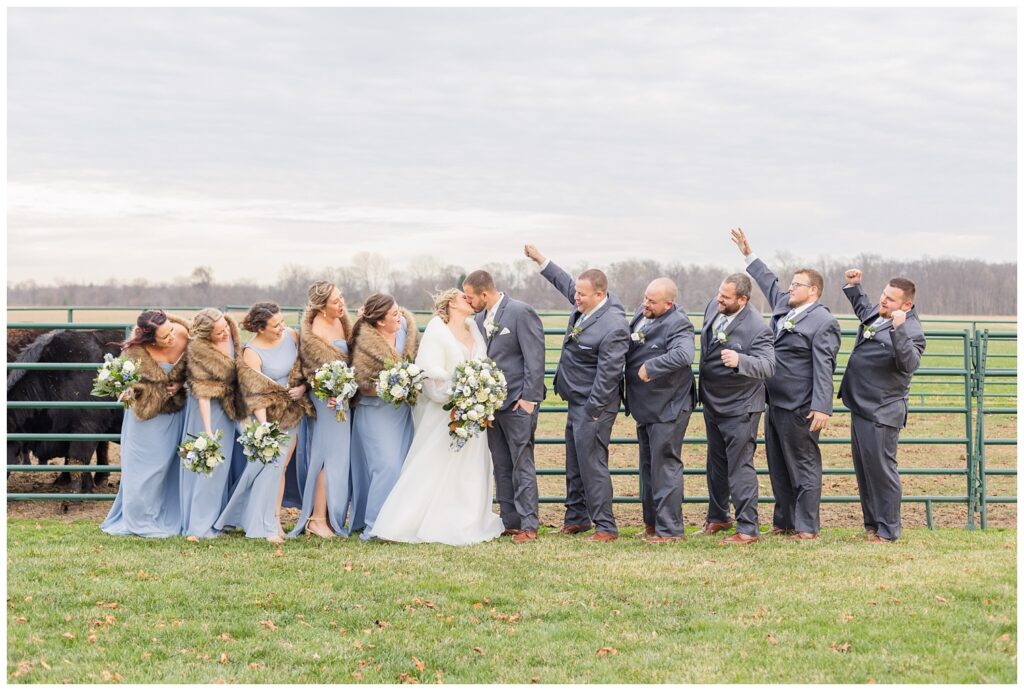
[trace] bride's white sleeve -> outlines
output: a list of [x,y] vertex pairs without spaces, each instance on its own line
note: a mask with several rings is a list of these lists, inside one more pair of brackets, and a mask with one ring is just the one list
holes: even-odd
[[447,402],[450,397],[448,391],[452,377],[446,365],[446,352],[444,334],[442,330],[446,328],[440,320],[435,317],[428,325],[421,340],[415,362],[427,376],[424,382],[423,393],[432,401],[443,404]]

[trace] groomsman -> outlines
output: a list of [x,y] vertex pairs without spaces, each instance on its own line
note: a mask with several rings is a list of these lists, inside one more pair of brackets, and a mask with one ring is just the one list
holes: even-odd
[[898,539],[901,531],[900,515],[902,486],[897,467],[897,449],[900,429],[906,425],[909,389],[913,373],[918,369],[927,342],[914,306],[915,284],[906,278],[892,278],[883,290],[878,305],[872,305],[861,287],[862,271],[850,268],[845,274],[847,284],[843,289],[861,323],[839,390],[840,397],[851,412],[851,430],[853,458],[868,541],[885,543]]
[[612,429],[621,401],[619,387],[629,340],[629,333],[622,303],[608,291],[607,278],[602,271],[595,269],[586,270],[575,280],[531,245],[525,245],[525,254],[539,265],[543,276],[575,306],[567,327],[554,380],[555,392],[568,403],[568,416],[565,430],[566,452],[566,511],[562,534],[574,534],[595,528],[595,533],[586,539],[604,543],[618,538],[618,531],[612,508],[613,489],[608,466],[608,448]]
[[662,543],[684,539],[682,514],[683,484],[682,443],[696,399],[696,389],[691,366],[694,360],[694,327],[684,312],[676,306],[677,287],[671,279],[664,277],[651,281],[645,292],[642,307],[635,312],[630,323],[630,342],[626,360],[623,392],[626,415],[632,415],[636,423],[639,445],[645,542]]
[[509,393],[502,408],[496,413],[493,427],[488,431],[487,438],[493,462],[497,502],[506,533],[513,536],[513,542],[522,543],[536,540],[539,523],[538,492],[534,458],[534,439],[538,420],[539,406],[546,393],[544,381],[545,345],[542,321],[532,306],[511,298],[497,290],[490,273],[478,269],[467,276],[462,287],[476,313],[475,320],[487,343],[487,354],[505,374]]
[[776,373],[766,382],[768,405],[765,423],[765,443],[768,467],[775,499],[772,534],[788,534],[797,539],[817,539],[820,529],[819,509],[822,485],[822,463],[819,438],[831,415],[834,396],[833,377],[841,339],[839,324],[826,307],[818,302],[822,294],[824,281],[820,273],[812,269],[801,269],[795,272],[787,292],[780,288],[778,278],[753,252],[742,229],[733,229],[732,238],[746,259],[747,269],[772,305],[771,329],[774,334]]
[[753,285],[746,275],[737,273],[729,276],[722,282],[717,297],[706,307],[701,334],[701,352],[699,390],[707,432],[707,475],[709,506],[703,533],[712,534],[731,528],[733,523],[729,516],[730,494],[735,510],[737,532],[723,541],[730,543],[748,543],[758,540],[759,529],[757,511],[758,483],[753,461],[758,424],[765,407],[765,380],[774,374],[775,364],[772,333],[759,314],[747,306]]

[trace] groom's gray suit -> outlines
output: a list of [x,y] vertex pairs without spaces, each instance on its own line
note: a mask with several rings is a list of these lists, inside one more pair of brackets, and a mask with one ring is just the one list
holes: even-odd
[[[534,440],[540,405],[547,392],[544,384],[545,364],[545,342],[541,319],[531,306],[502,294],[493,317],[493,328],[489,334],[485,326],[487,311],[482,311],[474,317],[487,342],[487,354],[504,373],[508,388],[508,395],[502,408],[495,415],[494,426],[488,431],[487,438],[493,461],[497,501],[505,529],[536,531],[539,525],[538,494],[534,457]],[[515,403],[521,399],[538,404],[530,415],[520,407],[513,410]]]
[[768,413],[765,422],[765,443],[768,468],[775,499],[773,527],[781,530],[818,534],[820,530],[820,502],[822,487],[822,459],[819,444],[820,431],[810,432],[810,410],[832,415],[834,394],[833,376],[841,339],[839,323],[825,306],[816,302],[794,317],[791,328],[787,329],[783,320],[790,311],[790,292],[781,289],[776,275],[759,259],[754,258],[745,269],[756,282],[772,305],[771,327],[774,334],[776,372],[767,382]]
[[900,429],[907,424],[909,390],[913,374],[918,368],[927,343],[916,309],[911,307],[902,326],[893,329],[891,319],[879,326],[872,338],[865,338],[865,328],[871,326],[879,318],[879,305],[872,303],[858,284],[843,288],[861,324],[840,385],[839,396],[850,410],[853,460],[861,500],[865,529],[876,531],[879,537],[892,540],[899,538],[901,533],[900,515],[902,486],[897,467],[897,450]]
[[594,527],[597,531],[617,536],[618,532],[612,508],[613,489],[608,466],[608,449],[611,432],[620,404],[619,386],[629,342],[629,334],[622,304],[613,294],[607,293],[607,302],[584,319],[574,303],[576,281],[553,262],[548,262],[541,274],[575,306],[567,326],[554,381],[555,392],[568,403],[568,416],[565,430],[566,452],[566,526]]
[[[654,526],[655,536],[682,537],[683,466],[681,458],[681,448],[690,417],[696,401],[696,388],[691,367],[694,360],[694,327],[683,310],[673,307],[664,314],[644,321],[643,309],[637,310],[630,324],[631,338],[626,361],[623,394],[626,414],[632,416],[636,422],[639,447],[643,515],[645,526]],[[645,382],[638,377],[642,366],[651,381]]]
[[[725,343],[719,341],[712,328],[719,316],[716,300],[712,300],[706,309],[701,334],[699,397],[704,407],[704,415],[707,431],[707,476],[709,499],[707,523],[729,523],[729,500],[730,494],[735,508],[737,532],[756,537],[759,532],[757,511],[758,483],[753,463],[758,424],[765,407],[765,380],[774,374],[775,364],[772,333],[762,318],[749,303],[733,316],[724,331]],[[727,368],[721,359],[722,349],[730,349],[739,353],[738,368]]]

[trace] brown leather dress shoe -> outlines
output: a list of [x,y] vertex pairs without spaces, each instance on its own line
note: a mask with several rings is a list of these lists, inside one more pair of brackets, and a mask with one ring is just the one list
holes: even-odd
[[591,535],[583,539],[592,542],[610,542],[618,539],[618,535],[605,532],[598,531]]
[[873,534],[865,540],[866,542],[873,543],[890,543],[894,541],[890,538],[886,538],[876,535],[878,534]]
[[873,536],[876,535],[876,531],[873,529],[868,529],[870,528],[866,529],[865,529],[863,534],[867,537]]
[[736,544],[747,544],[755,542],[759,540],[758,536],[749,535],[737,532],[737,533],[723,539],[721,543]]
[[727,530],[732,528],[734,524],[731,520],[724,522],[706,522],[703,527],[701,532],[708,535]]
[[521,533],[522,531],[518,529],[514,529],[508,528],[503,531],[499,536],[515,536]]
[[660,536],[655,535],[651,536],[645,537],[643,541],[650,544],[659,544],[684,541],[685,537],[681,535],[679,536]]
[[770,535],[791,535],[795,534],[795,530],[791,529],[785,529],[774,527],[767,533]]
[[803,532],[799,532],[794,534],[789,538],[792,540],[807,540],[818,539],[819,535],[817,533]]
[[645,524],[644,535],[651,536],[655,535],[655,526],[650,524]]
[[523,530],[518,532],[512,540],[515,543],[523,543],[537,540],[537,532],[530,530]]
[[590,529],[589,527],[576,524],[566,524],[559,530],[559,534],[568,535],[584,532]]

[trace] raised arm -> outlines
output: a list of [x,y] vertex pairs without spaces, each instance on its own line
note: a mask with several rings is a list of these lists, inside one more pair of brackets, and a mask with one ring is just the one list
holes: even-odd
[[847,281],[847,285],[842,289],[850,302],[856,316],[862,321],[866,319],[870,315],[873,310],[874,306],[868,298],[861,286],[862,272],[857,269],[850,269],[845,272],[845,277]]
[[754,279],[775,310],[788,305],[789,291],[782,291],[778,283],[778,278],[767,266],[764,262],[755,255],[744,233],[741,228],[731,229],[731,239],[737,246],[747,263],[746,272]]
[[548,259],[532,244],[527,244],[524,248],[525,255],[536,263],[541,269],[541,274],[561,293],[575,306],[575,280],[556,264]]

